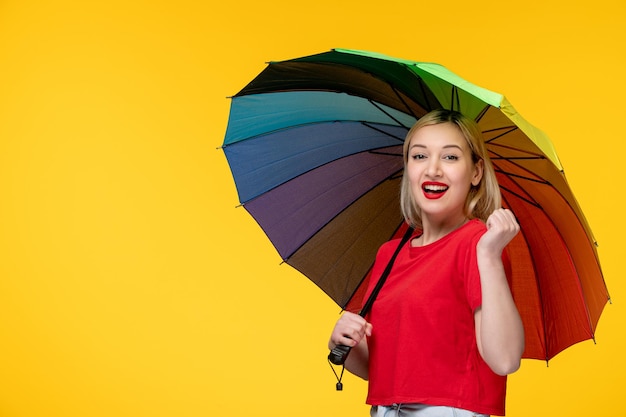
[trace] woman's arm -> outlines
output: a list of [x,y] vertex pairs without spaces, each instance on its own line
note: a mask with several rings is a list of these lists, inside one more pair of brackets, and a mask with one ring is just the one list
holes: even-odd
[[335,346],[340,345],[350,346],[352,348],[345,362],[345,367],[348,371],[365,380],[368,380],[368,366],[369,354],[366,336],[371,336],[372,325],[359,315],[349,312],[345,312],[337,322],[328,343],[328,348],[332,350]]
[[475,312],[475,321],[477,342],[479,351],[484,360],[496,374],[505,375],[515,372],[519,367],[524,348],[524,333],[522,321],[512,296],[506,277],[502,260],[502,252],[507,244],[512,240],[519,231],[519,226],[511,211],[504,209],[498,209],[487,220],[487,231],[480,240],[477,246],[477,257],[482,289],[482,306]]

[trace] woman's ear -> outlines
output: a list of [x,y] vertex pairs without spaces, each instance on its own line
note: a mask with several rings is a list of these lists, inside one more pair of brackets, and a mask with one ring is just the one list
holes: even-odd
[[478,186],[482,178],[484,169],[484,161],[485,160],[481,159],[474,165],[474,170],[472,178],[472,182],[471,180],[473,186]]

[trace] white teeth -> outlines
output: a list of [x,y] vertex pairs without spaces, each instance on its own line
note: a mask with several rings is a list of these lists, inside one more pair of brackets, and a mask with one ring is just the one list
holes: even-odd
[[441,192],[447,190],[448,187],[439,185],[427,185],[423,187],[425,191],[437,192]]

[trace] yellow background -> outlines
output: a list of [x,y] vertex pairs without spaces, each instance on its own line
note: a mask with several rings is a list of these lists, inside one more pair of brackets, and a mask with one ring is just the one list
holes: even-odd
[[292,58],[340,47],[370,50],[408,59],[437,62],[478,85],[504,94],[524,117],[551,135],[570,183],[600,244],[599,252],[613,304],[606,307],[597,330],[597,344],[583,341],[549,362],[527,361],[509,380],[508,416],[624,416],[623,381],[626,370],[624,323],[624,192],[626,143],[624,132],[625,55],[623,23],[626,17],[623,0],[560,3],[541,0],[518,2],[453,0],[448,2],[272,1],[211,2],[199,1],[50,1],[0,0],[0,417],[201,416],[366,416],[365,383],[347,376],[343,393],[334,391],[334,377],[326,361],[326,339],[340,310],[314,286],[281,261],[265,237],[238,202],[228,166],[220,149],[229,113],[228,99],[264,68],[266,61]]

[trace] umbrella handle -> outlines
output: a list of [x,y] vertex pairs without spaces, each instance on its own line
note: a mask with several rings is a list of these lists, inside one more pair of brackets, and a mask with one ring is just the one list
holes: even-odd
[[338,345],[330,351],[328,358],[330,362],[336,365],[343,365],[345,362],[350,352],[351,347],[343,345]]

